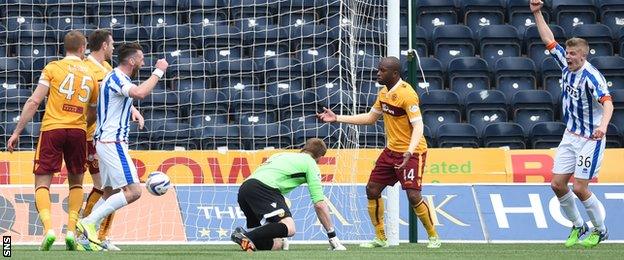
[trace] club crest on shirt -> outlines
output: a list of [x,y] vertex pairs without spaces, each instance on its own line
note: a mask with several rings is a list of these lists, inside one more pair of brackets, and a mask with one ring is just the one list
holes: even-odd
[[391,99],[392,101],[396,101],[398,97],[396,93],[391,95]]

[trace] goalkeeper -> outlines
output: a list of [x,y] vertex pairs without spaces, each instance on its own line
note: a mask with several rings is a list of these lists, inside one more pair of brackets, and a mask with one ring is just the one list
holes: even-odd
[[[327,148],[324,142],[316,137],[308,140],[300,153],[282,153],[274,154],[255,170],[253,174],[240,185],[238,196],[238,204],[246,216],[248,232],[241,227],[237,227],[231,235],[232,241],[240,245],[244,251],[267,250],[277,250],[283,248],[284,237],[292,237],[295,233],[295,224],[290,211],[283,196],[302,184],[307,183],[311,198],[318,218],[327,233],[332,250],[347,250],[337,238],[321,186],[320,171],[317,165],[319,159],[326,154]],[[261,226],[261,219],[266,219],[266,224]]]

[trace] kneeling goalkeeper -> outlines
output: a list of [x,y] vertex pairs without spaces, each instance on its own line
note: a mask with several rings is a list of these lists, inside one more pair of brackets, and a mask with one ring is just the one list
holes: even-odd
[[[249,178],[243,182],[239,189],[238,198],[238,204],[246,216],[248,232],[240,227],[236,228],[231,236],[232,241],[240,245],[244,251],[267,250],[281,250],[284,237],[292,237],[295,233],[295,222],[283,196],[302,184],[307,183],[309,192],[318,218],[327,233],[332,250],[347,250],[337,238],[321,186],[320,171],[317,165],[320,158],[325,155],[327,148],[324,142],[316,137],[308,140],[300,153],[291,153],[287,152],[275,154],[268,158],[263,164],[259,166]],[[266,219],[266,224],[261,226],[261,219]]]

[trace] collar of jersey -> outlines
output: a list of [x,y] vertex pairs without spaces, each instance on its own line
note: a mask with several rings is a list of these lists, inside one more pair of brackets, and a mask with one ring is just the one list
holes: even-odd
[[90,55],[86,58],[95,64],[99,67],[104,71],[107,72],[108,70],[107,68],[102,65],[102,64],[97,61],[97,59],[91,55]]
[[[403,81],[401,80],[403,79],[399,79],[395,85],[390,89],[388,89],[388,93],[394,92]],[[387,89],[387,86],[386,87]]]
[[65,59],[80,60],[82,60],[78,57],[73,55],[68,55],[63,58]]

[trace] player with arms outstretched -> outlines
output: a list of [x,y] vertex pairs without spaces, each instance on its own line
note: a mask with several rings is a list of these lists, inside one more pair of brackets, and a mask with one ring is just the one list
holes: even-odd
[[[98,84],[105,78],[105,76],[113,70],[112,66],[106,60],[111,60],[114,48],[114,42],[111,33],[107,30],[99,29],[92,32],[88,37],[88,46],[91,52],[85,61],[93,73]],[[82,213],[85,216],[89,215],[96,204],[99,205],[105,201],[101,198],[103,193],[101,189],[102,183],[100,179],[99,169],[99,165],[93,140],[93,136],[96,128],[96,124],[92,124],[87,131],[87,143],[88,147],[87,164],[88,169],[93,181],[93,187],[87,198],[86,205]],[[98,237],[102,243],[104,249],[116,251],[121,250],[106,238],[112,225],[114,213],[112,213],[104,219],[101,224]],[[133,105],[131,108],[132,120],[139,122],[139,128],[142,128],[144,120],[139,111]],[[93,94],[99,95],[99,87]]]
[[[587,41],[580,38],[572,38],[566,41],[566,50],[557,43],[541,12],[542,0],[531,0],[530,8],[534,15],[536,24],[541,38],[546,47],[562,69],[562,93],[561,98],[563,121],[567,126],[555,156],[551,186],[559,201],[564,214],[573,224],[571,232],[564,246],[570,247],[578,243],[586,247],[591,247],[608,238],[607,229],[604,222],[605,214],[603,205],[589,189],[589,182],[598,175],[605,148],[605,134],[614,109],[605,79],[601,73],[586,60],[589,48]],[[594,227],[590,235],[580,242],[580,237],[590,229],[583,220],[573,198],[575,194],[581,200]],[[573,193],[566,185],[574,174]]]
[[[320,171],[317,165],[320,158],[325,155],[327,148],[324,142],[316,137],[308,140],[300,153],[279,153],[271,156],[260,166],[254,172],[250,177],[241,184],[238,195],[238,204],[246,217],[248,232],[241,227],[237,227],[231,235],[231,240],[239,244],[244,251],[267,250],[274,250],[285,249],[281,238],[290,237],[295,234],[295,223],[283,195],[306,182],[317,216],[327,233],[332,250],[347,250],[344,246],[339,242],[321,186]],[[261,226],[261,219],[266,219],[266,224]]]
[[372,109],[367,113],[355,115],[336,115],[330,109],[324,108],[324,112],[317,116],[324,122],[338,122],[354,124],[373,124],[383,115],[385,129],[387,136],[387,146],[377,160],[366,187],[366,192],[368,200],[368,211],[377,235],[373,241],[359,245],[366,248],[381,247],[388,247],[384,226],[384,204],[380,194],[387,185],[394,185],[398,180],[406,192],[410,204],[427,231],[429,239],[428,248],[438,248],[441,244],[430,214],[429,208],[421,195],[421,185],[427,151],[427,144],[422,132],[424,127],[420,110],[418,96],[411,86],[400,78],[401,68],[399,60],[395,57],[382,58],[378,66],[378,83],[385,86],[379,92]]
[[86,160],[87,148],[87,138],[86,133],[87,125],[94,123],[97,97],[93,92],[97,87],[97,83],[88,67],[83,60],[86,44],[86,37],[80,31],[70,31],[64,37],[64,45],[66,56],[61,60],[51,62],[44,67],[39,80],[38,85],[32,95],[25,104],[16,128],[8,142],[8,150],[12,152],[19,137],[27,122],[31,120],[40,104],[47,98],[41,129],[34,161],[35,187],[35,202],[39,217],[43,225],[45,236],[41,244],[40,250],[49,251],[56,238],[51,222],[51,204],[49,187],[54,173],[60,172],[63,158],[68,172],[69,193],[68,204],[69,217],[65,241],[67,250],[76,250],[75,232],[76,228],[76,223],[83,199],[83,191],[82,186]]
[[97,127],[94,138],[96,142],[96,148],[99,159],[102,186],[104,190],[104,202],[87,216],[78,222],[77,228],[90,242],[83,245],[96,250],[102,245],[95,228],[96,223],[117,210],[137,200],[141,194],[141,189],[135,166],[128,153],[128,141],[130,110],[134,98],[143,99],[149,95],[165,72],[168,66],[167,60],[161,59],[157,61],[151,77],[138,86],[132,83],[130,77],[135,75],[144,64],[144,58],[141,46],[137,43],[122,44],[118,50],[119,66],[106,76],[101,84],[97,108]]

